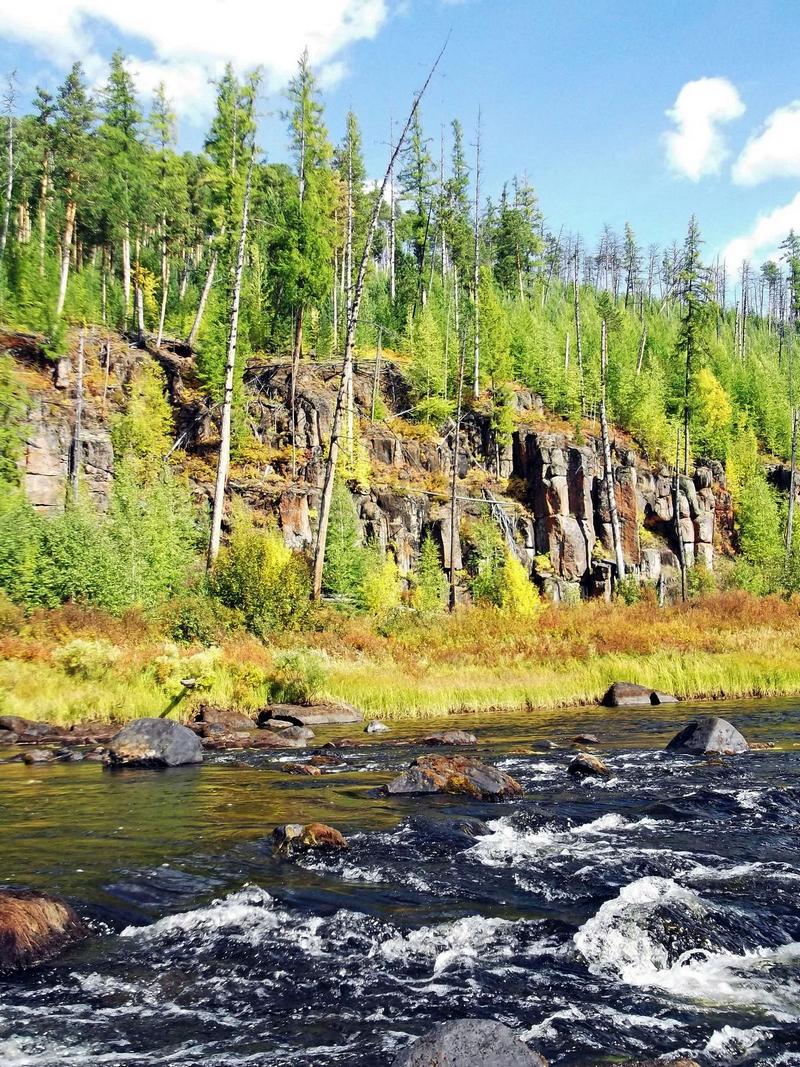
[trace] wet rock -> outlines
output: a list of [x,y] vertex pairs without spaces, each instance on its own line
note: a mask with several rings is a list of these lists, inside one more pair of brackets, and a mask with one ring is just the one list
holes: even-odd
[[315,822],[308,824],[286,824],[275,828],[273,832],[273,841],[277,852],[282,855],[289,856],[298,851],[336,851],[346,849],[349,844],[339,831],[325,824]]
[[12,731],[3,729],[4,730],[0,730],[0,747],[6,746],[10,746],[16,743],[18,735]]
[[290,728],[292,724],[288,720],[284,720],[272,718],[267,719],[262,721],[260,715],[258,724],[259,728],[263,728],[273,730],[286,730]]
[[0,973],[6,973],[32,966],[58,954],[70,944],[86,936],[88,931],[74,910],[65,902],[49,895],[26,891],[0,890]]
[[62,744],[96,744],[107,741],[117,733],[120,727],[110,723],[88,722],[71,726],[66,734],[61,738]]
[[0,730],[6,730],[16,734],[21,739],[33,740],[48,735],[59,734],[59,729],[46,722],[31,720],[17,716],[0,716]]
[[306,742],[300,738],[287,736],[287,731],[274,731],[261,729],[249,735],[245,747],[262,748],[288,748],[292,749],[307,748]]
[[445,793],[452,794],[464,794],[484,800],[501,800],[523,795],[523,788],[514,778],[497,768],[474,758],[459,756],[449,757],[430,755],[424,755],[415,760],[405,772],[384,786],[384,792],[390,795],[404,795]]
[[111,766],[171,767],[202,762],[203,756],[201,740],[193,732],[183,725],[165,719],[155,718],[141,718],[131,722],[112,738],[108,745],[105,762]]
[[493,1020],[475,1019],[462,1019],[439,1024],[419,1038],[393,1061],[393,1067],[547,1067],[547,1061],[518,1038],[510,1028]]
[[232,733],[239,731],[253,731],[256,722],[249,716],[239,710],[222,708],[210,705],[201,705],[198,709],[195,718],[195,722],[210,725],[221,726],[225,728],[225,732]]
[[613,707],[626,707],[646,705],[655,705],[678,702],[678,698],[669,694],[630,682],[617,682],[612,684],[603,697],[601,702],[604,706]]
[[578,753],[570,763],[568,767],[568,773],[573,776],[582,778],[587,777],[610,776],[611,772],[607,765],[599,758],[593,755],[585,753]]
[[20,758],[26,764],[33,764],[53,762],[57,757],[57,753],[48,749],[34,748],[24,752]]
[[310,757],[307,764],[315,767],[332,766],[337,765],[341,763],[341,761],[332,756],[317,753]]
[[741,733],[727,721],[714,715],[689,722],[667,745],[667,750],[682,751],[698,754],[710,754],[729,755],[747,752],[750,746]]
[[298,726],[290,725],[280,732],[280,737],[287,738],[294,740],[307,741],[315,737],[314,731],[310,727],[304,726]]
[[391,728],[380,720],[372,720],[366,725],[364,732],[368,734],[375,734],[389,732]]
[[359,722],[363,719],[362,713],[353,707],[346,705],[320,704],[306,706],[286,704],[270,705],[259,714],[259,723],[272,719],[288,721],[291,725],[302,726],[332,725]]
[[477,743],[477,739],[475,735],[461,730],[451,730],[431,735],[423,739],[425,744],[436,745],[473,745]]
[[775,742],[751,742],[748,743],[750,751],[766,751],[775,748]]
[[579,745],[599,745],[600,743],[599,739],[594,735],[590,734],[580,734],[571,738],[571,743]]
[[533,742],[531,747],[536,751],[552,751],[557,749],[558,745],[554,742],[550,740],[545,739]]
[[285,773],[297,775],[310,776],[320,776],[321,772],[318,766],[310,764],[294,763],[285,765],[283,769]]
[[653,1059],[637,1061],[626,1061],[618,1067],[700,1067],[696,1060],[685,1058],[669,1060],[665,1059]]

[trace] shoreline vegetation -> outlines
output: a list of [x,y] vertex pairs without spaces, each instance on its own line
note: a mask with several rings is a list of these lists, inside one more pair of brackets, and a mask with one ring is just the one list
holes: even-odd
[[0,621],[0,713],[50,721],[58,726],[87,721],[119,721],[160,714],[186,722],[201,703],[253,711],[273,702],[331,701],[352,703],[366,715],[396,720],[469,712],[535,711],[597,703],[612,681],[623,679],[673,693],[684,699],[738,699],[800,695],[800,605],[797,600],[755,596],[743,591],[728,591],[658,610],[649,604],[585,602],[573,606],[547,607],[534,619],[510,615],[499,609],[472,607],[438,619],[435,630],[419,618],[400,619],[390,631],[379,632],[369,619],[321,608],[307,629],[276,635],[266,643],[240,631],[203,642],[179,643],[171,639],[163,622],[132,613],[119,617],[72,605],[26,615],[6,602]]

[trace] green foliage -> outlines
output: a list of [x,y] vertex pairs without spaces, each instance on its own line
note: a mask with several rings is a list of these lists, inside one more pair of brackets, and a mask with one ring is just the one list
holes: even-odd
[[131,454],[143,460],[159,463],[170,449],[173,424],[171,408],[165,394],[166,382],[162,371],[154,361],[146,361],[131,381],[124,413],[112,420],[111,433],[115,457],[120,459]]
[[629,606],[639,603],[642,598],[642,591],[640,583],[638,579],[635,575],[627,575],[615,582],[614,593],[615,597],[623,603]]
[[12,359],[3,354],[0,358],[0,488],[17,485],[19,481],[19,467],[24,441],[23,419],[26,411],[26,396],[24,390],[17,380]]
[[319,698],[327,677],[327,671],[321,656],[310,651],[301,649],[284,652],[274,658],[274,668],[269,679],[269,702],[307,705]]
[[712,594],[716,588],[716,581],[713,570],[707,567],[704,561],[697,561],[687,572],[687,589],[689,597],[693,599],[701,598]]
[[245,624],[241,612],[228,607],[215,597],[211,596],[204,589],[196,592],[172,598],[164,603],[159,615],[172,639],[178,642],[190,644],[214,645],[231,632]]
[[222,548],[210,579],[210,591],[228,608],[240,613],[247,628],[258,636],[263,637],[278,629],[299,629],[308,618],[310,589],[308,571],[304,561],[286,546],[277,528],[257,529],[247,511],[240,510],[235,516],[233,532],[228,544]]
[[323,587],[326,593],[358,605],[362,592],[366,567],[366,554],[361,541],[359,524],[353,499],[346,485],[340,478],[336,478],[333,489],[323,575]]
[[468,538],[471,550],[468,563],[470,590],[474,601],[489,603],[498,607],[502,606],[505,582],[506,549],[502,535],[497,525],[488,515],[484,515],[468,528]]
[[53,651],[53,661],[64,671],[71,676],[88,680],[102,679],[106,673],[114,667],[121,655],[121,650],[106,640],[94,638],[77,638]]
[[443,611],[447,603],[448,591],[448,582],[440,563],[439,550],[429,532],[423,537],[418,565],[412,577],[413,583],[412,604],[421,614],[434,614]]
[[371,615],[380,620],[385,619],[398,609],[401,602],[403,585],[397,563],[393,555],[381,551],[378,545],[372,544],[367,546],[367,558],[361,592],[361,599],[364,609]]

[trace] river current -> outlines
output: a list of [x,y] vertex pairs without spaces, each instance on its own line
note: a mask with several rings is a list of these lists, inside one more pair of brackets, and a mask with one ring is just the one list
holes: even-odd
[[[436,1021],[467,1016],[487,1016],[506,1023],[554,1064],[577,1067],[683,1053],[707,1065],[800,1065],[800,714],[794,702],[759,702],[701,709],[726,716],[751,740],[773,740],[775,748],[717,762],[666,753],[665,742],[700,709],[690,707],[487,715],[393,725],[388,744],[343,728],[320,730],[312,747],[350,732],[360,744],[335,751],[342,760],[315,779],[286,774],[281,765],[305,754],[227,753],[208,757],[203,767],[107,772],[96,763],[0,767],[0,884],[29,886],[65,895],[91,923],[95,936],[54,962],[0,984],[0,1064],[4,1067],[114,1067],[118,1065],[388,1067],[401,1048]],[[526,787],[524,800],[489,805],[456,797],[387,798],[376,789],[424,750],[419,738],[442,726],[476,732],[477,754],[507,770]],[[314,820],[333,824],[350,839],[347,853],[282,860],[274,855],[269,834],[277,823]],[[567,776],[570,736],[587,731],[598,735],[612,777],[578,782]],[[541,738],[565,745],[554,751],[532,751]]]

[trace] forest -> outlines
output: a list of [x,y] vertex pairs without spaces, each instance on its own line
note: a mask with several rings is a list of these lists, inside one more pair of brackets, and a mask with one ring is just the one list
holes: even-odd
[[[416,96],[406,124],[386,122],[390,146],[383,183],[366,171],[358,118],[351,111],[338,141],[327,128],[323,97],[305,54],[286,90],[283,113],[288,162],[271,161],[259,150],[260,92],[258,71],[241,80],[230,66],[216,85],[216,108],[200,152],[179,152],[177,121],[162,85],[144,109],[123,54],[117,52],[103,84],[91,90],[79,63],[53,92],[40,88],[30,106],[18,99],[13,75],[7,83],[3,124],[0,319],[8,329],[36,334],[52,361],[82,345],[85,328],[101,329],[152,352],[179,344],[192,354],[203,396],[220,428],[215,492],[211,507],[192,492],[159,365],[151,359],[128,383],[124,408],[111,417],[116,477],[107,510],[88,500],[75,469],[62,515],[42,517],[20,488],[20,456],[24,445],[25,385],[9,355],[0,358],[0,584],[11,612],[84,604],[118,616],[132,610],[167,619],[177,639],[211,639],[241,625],[257,636],[320,626],[319,593],[347,614],[365,614],[382,633],[454,606],[454,580],[428,537],[407,580],[389,553],[359,541],[350,490],[370,480],[352,404],[352,363],[357,356],[392,359],[407,381],[412,406],[403,416],[414,432],[458,433],[464,411],[482,412],[499,449],[515,428],[514,389],[533,389],[580,443],[588,425],[601,427],[611,504],[614,500],[610,432],[625,432],[644,456],[686,477],[699,459],[723,466],[736,520],[736,557],[718,574],[688,574],[683,597],[722,587],[790,597],[800,586],[794,495],[797,419],[793,361],[800,318],[800,235],[787,233],[778,260],[732,267],[707,256],[696,218],[670,247],[641,246],[632,224],[621,235],[604,226],[596,243],[547,219],[524,166],[498,191],[481,184],[481,123],[425,129],[423,94]],[[248,361],[266,354],[292,367],[292,420],[297,369],[309,363],[341,366],[336,419],[329,444],[315,558],[290,551],[271,520],[225,498],[229,467],[255,447],[242,380]],[[513,616],[535,616],[543,610],[539,591],[488,518],[474,526],[463,581],[473,602]],[[617,530],[617,595],[628,604],[648,597],[641,583],[626,580]],[[788,469],[790,492],[778,493],[771,471]],[[296,473],[294,436],[283,463],[287,481]],[[383,417],[381,396],[373,399],[372,419]]]

